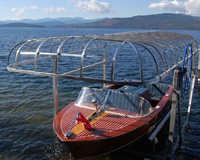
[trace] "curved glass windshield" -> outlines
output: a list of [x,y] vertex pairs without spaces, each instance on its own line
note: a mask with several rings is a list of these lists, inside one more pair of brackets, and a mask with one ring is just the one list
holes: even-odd
[[147,114],[151,112],[153,108],[152,107],[150,103],[146,100],[138,95],[129,93],[122,93],[116,90],[108,90],[104,91],[103,89],[98,89],[83,87],[77,99],[75,104],[78,106],[94,108],[106,110],[109,110],[109,108],[117,108],[123,110],[130,111],[134,113],[143,114]]

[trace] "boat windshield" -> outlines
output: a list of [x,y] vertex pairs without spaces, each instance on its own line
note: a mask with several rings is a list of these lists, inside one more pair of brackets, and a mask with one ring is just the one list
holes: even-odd
[[128,93],[121,93],[120,91],[114,90],[107,90],[91,88],[83,87],[75,103],[77,106],[84,107],[101,110],[108,111],[114,111],[115,108],[118,109],[131,112],[131,113],[135,113],[143,115],[150,113],[153,109],[151,105],[148,101],[136,94]]

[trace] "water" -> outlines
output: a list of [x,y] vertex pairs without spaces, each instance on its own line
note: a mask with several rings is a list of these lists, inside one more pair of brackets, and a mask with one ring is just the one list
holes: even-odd
[[[60,142],[54,133],[52,125],[53,119],[53,102],[52,79],[50,78],[29,75],[16,73],[11,73],[6,70],[7,56],[12,46],[22,41],[29,39],[60,36],[97,34],[105,34],[119,32],[130,31],[123,29],[79,29],[31,28],[0,28],[0,159],[70,159],[68,150],[64,143]],[[179,155],[176,159],[188,160],[189,159],[200,159],[200,127],[199,123],[200,119],[200,111],[199,107],[200,101],[199,97],[200,95],[200,91],[197,82],[195,86],[193,105],[189,131],[184,138],[184,143],[181,151]],[[79,82],[71,80],[59,80],[59,108],[62,108],[76,98],[82,86],[98,86],[98,84],[92,84],[83,82]],[[189,34],[193,36],[197,39],[200,45],[200,31],[185,31],[171,30],[171,32],[175,32]],[[186,109],[187,103],[183,102],[182,105],[183,114],[183,119],[185,119],[187,110]],[[102,159],[116,159],[111,156],[99,158]],[[171,79],[167,81],[171,84]],[[119,157],[123,157],[123,155],[118,155]]]

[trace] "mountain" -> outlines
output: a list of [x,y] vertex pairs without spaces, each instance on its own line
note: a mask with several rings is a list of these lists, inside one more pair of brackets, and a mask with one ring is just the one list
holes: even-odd
[[33,24],[21,23],[10,23],[6,24],[1,24],[0,27],[41,27],[39,28],[44,27],[45,27],[45,26]]
[[124,18],[111,18],[95,19],[91,20],[82,18],[80,17],[72,18],[68,17],[54,18],[47,18],[35,20],[29,19],[25,19],[18,21],[0,21],[0,27],[52,27],[73,28],[118,28],[139,29],[172,29],[193,30],[200,30],[200,17],[190,16],[191,15],[177,14],[173,14],[166,13],[162,14],[151,15],[141,16],[136,16]]
[[47,27],[52,26],[62,26],[70,24],[75,24],[90,23],[102,20],[102,18],[100,19],[86,19],[79,17],[74,18],[66,17],[62,17],[60,18],[46,18],[35,20],[30,19],[14,20],[0,21],[0,24],[4,24],[17,23],[22,23],[33,24],[40,25],[44,26],[43,25]]
[[103,19],[103,20],[91,23],[83,24],[78,24],[68,25],[64,27],[68,27],[95,28],[117,28],[146,29],[177,29],[200,30],[200,17],[190,16],[191,15],[177,14],[172,14],[166,13],[164,14],[151,15],[141,16],[136,16],[128,18],[119,18]]

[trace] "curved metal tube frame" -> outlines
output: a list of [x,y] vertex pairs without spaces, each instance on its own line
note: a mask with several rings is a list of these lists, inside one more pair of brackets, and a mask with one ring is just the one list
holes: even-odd
[[[173,69],[182,63],[181,59],[183,56],[182,52],[187,45],[191,44],[194,54],[197,50],[197,41],[191,36],[184,35],[175,33],[159,32],[146,32],[142,33],[134,32],[127,32],[129,33],[115,34],[110,34],[99,36],[77,36],[57,37],[37,39],[30,40],[22,42],[14,46],[11,50],[8,56],[7,68],[9,71],[26,73],[30,74],[47,76],[61,78],[80,80],[91,82],[122,84],[135,85],[151,83],[155,83],[161,80],[167,76]],[[135,53],[138,60],[138,64],[139,74],[140,80],[130,82],[118,81],[114,80],[116,57],[118,53],[120,48],[127,43],[132,48]],[[66,73],[62,73],[40,72],[37,71],[37,62],[40,61],[51,58],[54,56],[56,56],[58,61],[59,56],[73,56],[80,57],[80,64],[79,69],[73,70]],[[156,67],[155,72],[156,77],[150,80],[144,79],[143,66],[142,62],[137,46],[141,47],[151,56]],[[103,79],[96,79],[92,77],[83,77],[83,71],[87,69],[93,68],[100,65],[103,65]],[[110,79],[106,79],[106,59],[109,58],[106,54],[106,47],[111,46],[115,47],[115,52],[113,53],[111,65],[111,75]],[[102,61],[83,67],[84,57],[93,58],[102,58]],[[103,48],[102,56],[98,56],[92,55],[86,56],[86,51],[88,52],[98,48]],[[50,53],[45,53],[41,52],[41,49],[47,41],[53,41],[50,46]],[[19,69],[18,66],[19,65],[31,64],[29,63],[34,63],[34,70]],[[27,55],[27,60],[19,62],[19,54],[23,54]],[[63,49],[68,42],[71,43],[67,46],[69,47],[69,52],[63,54]],[[21,50],[26,44],[31,43],[27,51],[23,53]],[[14,64],[10,64],[11,54],[15,54]],[[162,64],[158,64],[157,58],[154,53],[156,53],[160,57]],[[52,54],[53,48],[58,45],[57,52]],[[38,41],[39,43],[35,51],[31,51]],[[30,60],[29,57],[30,54],[35,55],[33,60]],[[80,45],[80,49],[74,49],[74,45]],[[173,60],[173,66],[170,65],[170,56]],[[44,58],[39,58],[39,54],[47,56]],[[78,76],[74,75],[76,72],[81,74]],[[164,68],[160,74],[160,67]],[[17,49],[16,54],[13,50]],[[178,62],[176,60],[175,55],[177,56]],[[57,68],[58,63],[54,66]],[[74,39],[72,41],[69,39]],[[94,42],[94,45],[91,44]]]

